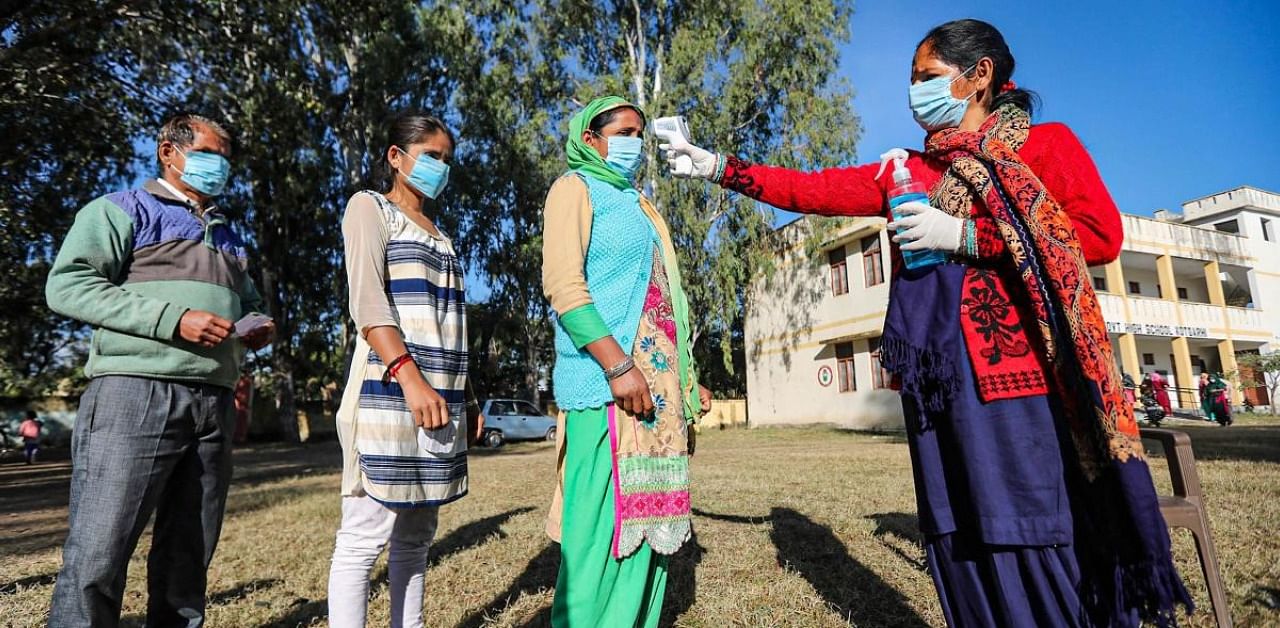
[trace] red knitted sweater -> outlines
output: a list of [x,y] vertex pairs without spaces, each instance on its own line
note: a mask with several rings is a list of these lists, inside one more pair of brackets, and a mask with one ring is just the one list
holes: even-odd
[[[1034,124],[1019,154],[1072,220],[1088,265],[1103,265],[1117,258],[1124,237],[1120,215],[1089,154],[1071,130],[1061,123]],[[730,156],[720,185],[784,210],[831,216],[888,216],[887,194],[892,187],[891,164],[877,181],[878,164],[832,168],[811,172],[751,164]],[[1042,394],[1049,389],[1040,350],[994,365],[976,358],[973,363],[985,400]],[[978,204],[971,212],[976,221],[980,260],[998,266],[1005,253],[1005,242],[986,208]],[[915,180],[932,189],[941,179],[948,165],[912,150],[906,164]],[[1019,287],[1003,282],[1001,296],[1020,306],[1028,304]],[[1023,336],[1024,346],[1039,346],[1038,339]],[[897,245],[893,245],[895,273],[900,266]],[[1022,318],[1025,307],[1013,307],[1013,318]],[[971,355],[982,351],[980,347],[970,346]],[[973,343],[977,340],[966,332],[966,339]]]

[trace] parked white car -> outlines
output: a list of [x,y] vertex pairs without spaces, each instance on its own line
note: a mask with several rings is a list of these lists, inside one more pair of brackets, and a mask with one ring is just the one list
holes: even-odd
[[483,411],[486,421],[482,442],[488,447],[499,447],[507,441],[528,440],[545,440],[554,441],[556,437],[556,419],[545,415],[528,401],[509,399],[491,399],[484,404]]

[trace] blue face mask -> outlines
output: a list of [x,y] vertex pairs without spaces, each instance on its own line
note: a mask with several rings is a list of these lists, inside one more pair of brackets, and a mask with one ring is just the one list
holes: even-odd
[[180,179],[202,194],[212,197],[220,195],[223,191],[230,172],[230,162],[224,157],[216,153],[200,151],[185,152],[177,149],[185,158],[185,164]]
[[[417,158],[413,167],[406,176],[407,182],[428,198],[435,199],[446,187],[450,170],[449,165],[424,153]],[[408,154],[401,150],[407,158]]]
[[607,137],[608,153],[606,163],[612,168],[624,176],[630,178],[634,176],[643,158],[643,139],[639,137],[615,136]]
[[972,70],[976,65],[954,76],[939,77],[911,85],[909,89],[909,104],[915,119],[926,131],[934,131],[958,126],[963,118],[968,106],[968,101],[976,92],[963,99],[958,99],[951,95],[951,86],[954,80]]

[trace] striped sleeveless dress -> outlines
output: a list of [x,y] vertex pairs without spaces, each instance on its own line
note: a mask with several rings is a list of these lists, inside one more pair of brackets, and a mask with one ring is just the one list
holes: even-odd
[[414,422],[398,382],[382,383],[385,364],[362,337],[358,336],[351,369],[337,418],[344,454],[343,495],[359,495],[363,493],[388,506],[401,507],[441,505],[462,497],[467,491],[466,401],[468,354],[463,270],[449,238],[430,234],[409,219],[381,194],[365,191],[375,199],[387,227],[386,261],[387,293],[406,346],[426,380],[447,402],[452,422],[436,430],[420,429]]

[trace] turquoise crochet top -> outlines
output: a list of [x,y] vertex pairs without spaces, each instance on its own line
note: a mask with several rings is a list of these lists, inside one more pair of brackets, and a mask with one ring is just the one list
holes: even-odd
[[[654,250],[661,247],[658,232],[641,207],[638,190],[620,189],[592,177],[576,174],[587,184],[592,212],[591,238],[584,263],[584,276],[596,310],[614,338],[623,349],[630,352],[643,309],[645,295],[651,278]],[[580,349],[561,320],[557,318],[555,326],[556,361],[553,373],[554,390],[557,403],[562,410],[580,410],[603,407],[613,401],[611,389],[602,368],[585,349]]]

